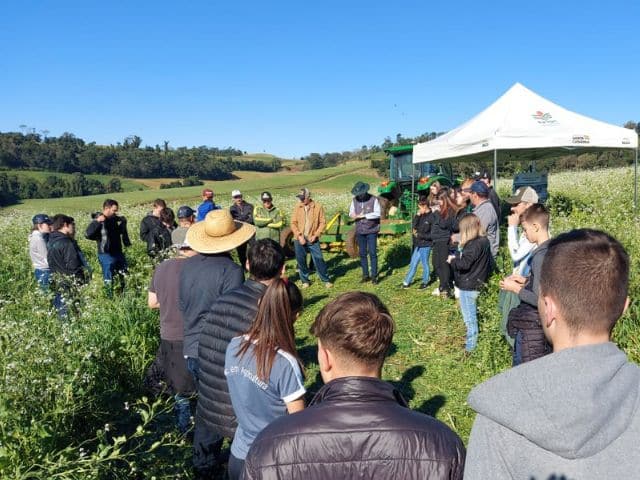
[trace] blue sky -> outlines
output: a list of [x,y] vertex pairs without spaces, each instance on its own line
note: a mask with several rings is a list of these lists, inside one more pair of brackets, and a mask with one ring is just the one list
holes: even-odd
[[277,2],[58,1],[3,2],[0,18],[0,131],[17,131],[22,124],[57,135],[67,131],[99,144],[111,144],[137,133],[148,146],[168,140],[172,146],[233,146],[249,152],[265,152],[295,158],[313,152],[341,151],[383,142],[385,136],[414,136],[427,131],[448,131],[485,108],[517,81],[569,109],[614,124],[640,120],[640,2],[483,2],[367,1]]

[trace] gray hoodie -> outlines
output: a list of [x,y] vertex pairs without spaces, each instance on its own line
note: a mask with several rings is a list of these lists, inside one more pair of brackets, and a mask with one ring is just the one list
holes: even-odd
[[464,476],[465,480],[485,479],[564,480],[640,478],[640,368],[627,360],[626,356],[613,342],[564,350],[519,366],[492,378],[473,389],[467,402],[478,413],[470,437]]
[[29,251],[32,264],[34,269],[43,270],[48,270],[49,268],[47,258],[47,242],[42,232],[35,230],[29,234]]

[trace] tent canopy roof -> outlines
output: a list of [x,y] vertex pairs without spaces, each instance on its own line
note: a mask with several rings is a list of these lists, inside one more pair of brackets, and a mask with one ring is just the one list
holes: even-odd
[[[428,162],[443,159],[462,159],[482,157],[495,150],[516,150],[519,157],[532,155],[538,158],[544,156],[565,154],[569,151],[582,151],[595,149],[632,149],[638,147],[638,135],[632,130],[598,121],[565,109],[542,97],[517,82],[494,103],[464,124],[433,140],[415,145],[413,152],[413,163]],[[553,149],[547,152],[534,152],[540,149]]]

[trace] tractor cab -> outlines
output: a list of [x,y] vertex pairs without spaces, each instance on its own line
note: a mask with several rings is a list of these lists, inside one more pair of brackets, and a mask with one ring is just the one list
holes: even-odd
[[413,145],[402,145],[384,150],[389,157],[389,179],[381,183],[378,189],[379,196],[386,200],[387,208],[396,207],[393,211],[397,211],[400,218],[410,218],[415,207],[417,195],[423,193],[428,195],[430,186],[436,181],[445,186],[453,186],[455,181],[450,164],[442,164],[427,162],[413,165]]

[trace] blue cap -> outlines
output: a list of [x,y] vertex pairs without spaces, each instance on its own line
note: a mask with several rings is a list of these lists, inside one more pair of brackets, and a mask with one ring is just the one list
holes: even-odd
[[490,193],[489,187],[482,181],[478,181],[480,180],[474,182],[471,186],[471,192],[473,192],[478,194],[482,196],[488,197]]
[[177,217],[180,218],[187,218],[192,216],[196,213],[195,212],[190,206],[182,206],[178,208]]
[[49,215],[43,214],[36,214],[32,219],[32,221],[34,225],[43,224],[52,224],[52,222],[48,216]]

